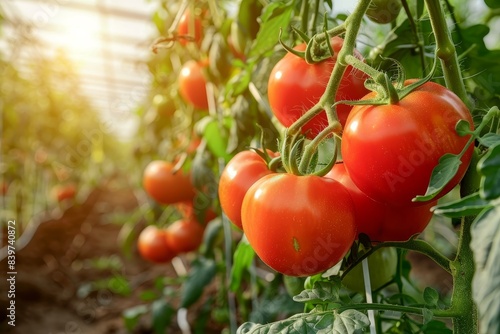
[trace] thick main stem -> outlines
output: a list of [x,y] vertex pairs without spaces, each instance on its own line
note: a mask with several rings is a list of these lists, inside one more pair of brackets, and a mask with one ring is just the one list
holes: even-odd
[[471,104],[466,92],[456,52],[456,49],[452,40],[440,2],[435,0],[425,0],[436,42],[436,53],[440,60],[442,67],[445,80],[446,86],[456,94],[469,108]]
[[473,334],[478,333],[478,321],[477,308],[473,301],[472,290],[472,280],[475,272],[475,268],[472,250],[470,247],[471,237],[471,226],[473,221],[473,217],[466,217],[462,219],[461,230],[461,235],[455,260],[451,264],[453,279],[453,291],[451,301],[451,308],[459,315],[453,319],[454,334]]

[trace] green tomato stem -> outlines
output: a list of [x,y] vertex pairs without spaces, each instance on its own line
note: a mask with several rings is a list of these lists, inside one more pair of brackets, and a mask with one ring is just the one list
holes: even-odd
[[451,309],[460,314],[453,319],[454,334],[478,333],[478,317],[477,308],[474,302],[472,294],[472,281],[475,271],[475,267],[472,249],[470,248],[471,236],[471,226],[475,217],[464,217],[461,224],[460,235],[457,253],[455,259],[451,262],[451,266],[453,278],[453,290],[451,300]]
[[[373,303],[363,303],[361,304],[351,304],[339,307],[337,310],[340,313],[346,310],[352,309],[359,310],[377,310],[394,311],[404,313],[414,314],[423,316],[425,308],[408,306],[391,304]],[[434,309],[429,309],[432,313],[434,317],[445,318],[450,318],[455,316],[455,313],[448,310]]]
[[373,247],[373,251],[379,248],[384,247],[394,247],[402,249],[412,250],[426,255],[434,261],[445,270],[449,273],[452,274],[451,264],[451,260],[445,256],[436,249],[430,244],[426,241],[418,239],[411,239],[405,242],[387,242],[381,243]]
[[465,89],[456,51],[456,50],[451,37],[440,1],[432,0],[425,0],[426,5],[429,15],[433,32],[435,36],[436,44],[436,55],[440,60],[442,67],[446,85],[452,91],[470,108],[471,106],[471,102]]

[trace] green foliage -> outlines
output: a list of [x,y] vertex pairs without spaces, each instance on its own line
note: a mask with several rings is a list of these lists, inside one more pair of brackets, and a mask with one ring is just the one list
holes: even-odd
[[500,332],[500,304],[498,303],[500,296],[500,282],[498,278],[500,275],[500,266],[498,266],[498,259],[500,255],[500,206],[496,205],[495,207],[484,210],[477,218],[472,229],[472,238],[471,247],[474,251],[474,258],[476,266],[474,278],[472,283],[473,295],[479,311],[480,319],[480,325],[482,333],[496,333]]
[[199,257],[192,263],[192,267],[187,278],[182,287],[181,298],[180,303],[181,307],[187,308],[199,299],[202,294],[205,287],[207,285],[211,282],[215,275],[216,271],[216,264],[214,260]]

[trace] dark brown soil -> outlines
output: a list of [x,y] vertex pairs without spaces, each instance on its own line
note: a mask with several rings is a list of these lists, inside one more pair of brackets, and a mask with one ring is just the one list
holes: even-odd
[[[40,224],[30,242],[22,249],[16,251],[16,261],[15,302],[16,310],[14,327],[8,325],[5,312],[0,312],[0,332],[12,334],[52,334],[69,333],[73,334],[126,333],[122,313],[125,309],[145,303],[139,297],[141,292],[152,287],[154,279],[163,275],[177,277],[176,272],[171,264],[153,265],[142,260],[134,249],[131,257],[125,257],[117,239],[122,225],[109,222],[109,213],[124,212],[132,212],[137,206],[137,199],[128,188],[122,188],[112,183],[94,190],[83,203],[67,203],[62,215],[56,219],[49,219]],[[117,255],[123,264],[119,274],[127,278],[132,287],[132,295],[124,296],[116,292],[117,287],[102,288],[82,296],[79,289],[94,282],[108,279],[114,275],[110,270],[95,267],[88,264],[90,260]],[[6,311],[8,304],[5,274],[7,270],[1,270],[1,281],[0,308]],[[150,319],[145,315],[136,327],[133,333],[152,333]],[[174,319],[167,333],[181,333]],[[8,268],[5,260],[0,263],[0,268]]]

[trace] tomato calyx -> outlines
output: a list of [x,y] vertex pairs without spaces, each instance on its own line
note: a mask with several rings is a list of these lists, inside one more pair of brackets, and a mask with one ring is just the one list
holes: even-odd
[[[338,149],[340,146],[340,138],[332,131],[338,124],[333,125],[329,125],[312,140],[306,143],[304,135],[298,134],[290,135],[286,130],[280,149],[281,159],[283,166],[287,173],[288,173],[300,176],[309,175],[324,176],[329,172],[337,161]],[[333,155],[323,167],[318,169],[319,152],[318,151],[319,145],[324,141],[332,137],[333,132],[334,144]]]

